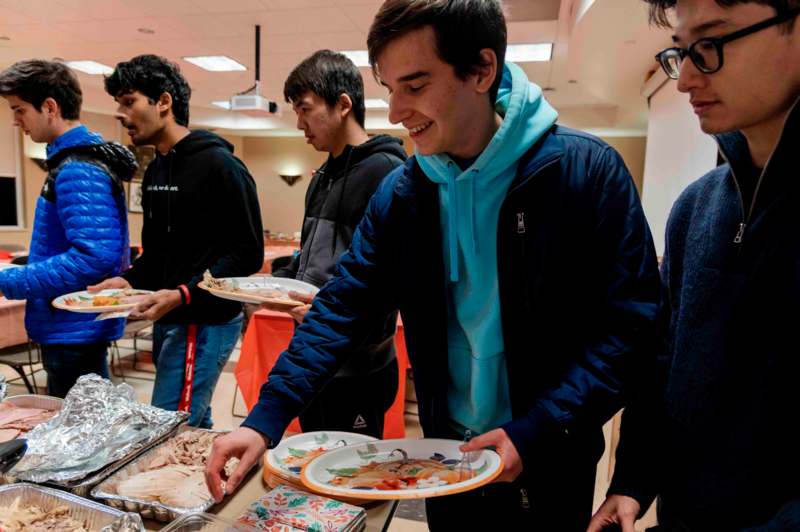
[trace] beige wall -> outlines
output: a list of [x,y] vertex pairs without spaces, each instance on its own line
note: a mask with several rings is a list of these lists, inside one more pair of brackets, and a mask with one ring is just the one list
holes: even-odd
[[644,166],[646,148],[646,137],[608,137],[603,139],[620,153],[633,178],[641,198],[643,182]]

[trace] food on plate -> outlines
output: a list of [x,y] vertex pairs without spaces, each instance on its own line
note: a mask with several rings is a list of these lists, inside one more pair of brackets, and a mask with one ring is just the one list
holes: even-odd
[[69,508],[63,505],[47,511],[38,506],[28,504],[22,505],[18,496],[10,506],[0,507],[0,529],[4,532],[15,532],[19,531],[32,532],[88,532],[85,524],[69,516]]
[[277,299],[281,300],[292,301],[287,291],[283,290],[276,286],[255,286],[241,287],[234,281],[226,279],[217,279],[212,276],[209,270],[205,270],[203,277],[203,281],[206,287],[211,289],[232,292],[244,293],[270,299]]
[[446,485],[468,480],[479,474],[481,469],[474,471],[470,468],[464,469],[461,465],[460,460],[445,460],[440,454],[429,459],[408,458],[404,451],[397,450],[403,455],[403,459],[384,461],[371,461],[367,464],[357,467],[330,469],[326,470],[334,476],[328,483],[333,486],[354,489],[396,490],[429,488]]
[[[178,435],[156,449],[152,457],[143,464],[139,472],[119,481],[110,489],[121,496],[142,501],[158,502],[171,507],[188,508],[196,508],[213,499],[206,486],[204,474],[205,466],[214,440],[220,433],[188,430]],[[238,463],[238,459],[231,459],[226,465],[226,472],[231,473]]]
[[112,295],[81,295],[74,297],[64,298],[63,302],[67,306],[81,308],[103,307],[125,305],[138,303],[145,299],[149,294],[149,292],[131,289],[124,289]]
[[56,410],[51,410],[36,408],[20,407],[8,402],[4,402],[0,404],[0,442],[10,441],[17,437],[26,433],[37,425],[50,419],[59,412]]

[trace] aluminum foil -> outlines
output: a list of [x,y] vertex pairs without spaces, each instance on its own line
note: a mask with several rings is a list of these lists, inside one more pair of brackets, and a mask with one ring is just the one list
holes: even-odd
[[188,413],[168,411],[140,403],[136,400],[133,388],[126,384],[115,385],[108,380],[92,374],[80,377],[65,399],[60,413],[50,420],[37,426],[27,434],[28,450],[26,454],[9,473],[17,479],[32,482],[66,482],[80,479],[141,449],[165,434],[186,418]]
[[5,399],[7,392],[7,383],[5,377],[2,375],[0,375],[0,401],[3,401]]
[[140,515],[133,513],[125,513],[122,515],[117,517],[110,523],[101,528],[99,532],[141,532],[144,528]]

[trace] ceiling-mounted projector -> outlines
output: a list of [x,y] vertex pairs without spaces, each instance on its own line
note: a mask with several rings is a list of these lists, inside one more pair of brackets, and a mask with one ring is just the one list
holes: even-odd
[[277,103],[269,100],[260,94],[260,25],[255,25],[255,84],[249,89],[233,96],[230,99],[230,111],[242,112],[254,116],[262,116],[265,114],[279,114],[279,108]]

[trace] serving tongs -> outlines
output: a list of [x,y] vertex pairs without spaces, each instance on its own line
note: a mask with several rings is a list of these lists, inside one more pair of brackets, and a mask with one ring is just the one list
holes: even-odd
[[27,450],[27,440],[18,438],[4,443],[0,443],[0,474],[3,474],[9,471],[24,455]]

